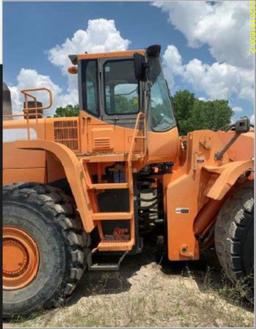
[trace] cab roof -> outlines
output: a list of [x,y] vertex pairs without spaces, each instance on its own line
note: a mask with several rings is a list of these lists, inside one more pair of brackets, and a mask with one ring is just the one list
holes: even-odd
[[140,55],[145,55],[145,50],[143,49],[137,49],[137,50],[117,51],[113,52],[95,53],[85,53],[73,55],[69,55],[69,57],[73,65],[76,65],[79,60],[93,59],[104,58],[109,58],[128,57],[134,57],[132,56],[136,53],[142,54]]
[[111,58],[126,57],[131,58],[136,53],[138,54],[156,57],[160,55],[161,47],[160,45],[152,45],[144,49],[131,50],[121,51],[110,52],[98,53],[89,53],[91,54],[85,53],[72,55],[68,55],[73,65],[77,65],[78,61],[81,60],[91,59],[106,58]]

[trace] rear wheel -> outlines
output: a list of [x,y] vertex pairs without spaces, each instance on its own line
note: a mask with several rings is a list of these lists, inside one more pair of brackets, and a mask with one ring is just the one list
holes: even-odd
[[35,184],[16,185],[4,186],[3,191],[3,317],[8,318],[20,315],[24,316],[40,309],[60,305],[72,293],[83,274],[85,268],[89,242],[89,237],[83,233],[79,218],[76,217],[72,200],[60,190],[50,186]]
[[228,278],[239,285],[240,290],[247,299],[253,302],[253,276],[254,244],[254,201],[253,184],[252,182],[248,182],[238,188],[225,202],[218,215],[215,227],[215,246],[218,258]]

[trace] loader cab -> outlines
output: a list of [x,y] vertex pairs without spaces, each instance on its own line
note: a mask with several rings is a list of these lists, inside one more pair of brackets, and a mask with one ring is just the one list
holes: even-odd
[[[168,87],[162,71],[160,60],[160,46],[152,46],[144,50],[116,52],[99,54],[91,54],[71,55],[70,58],[73,64],[77,65],[79,88],[79,99],[81,111],[85,113],[97,127],[104,122],[110,125],[109,131],[114,127],[120,127],[133,129],[139,112],[143,112],[146,118],[146,131],[149,133],[147,138],[152,141],[151,147],[153,148],[152,152],[162,156],[164,154],[170,156],[170,145],[163,151],[170,139],[166,134],[171,131],[171,139],[178,140],[178,135]],[[162,143],[158,141],[161,137]],[[107,131],[105,135],[109,135]],[[112,149],[116,149],[113,145]]]
[[82,109],[95,117],[107,122],[114,123],[122,125],[127,124],[132,126],[132,121],[134,121],[140,109],[139,99],[141,99],[140,92],[140,84],[135,77],[133,65],[133,59],[125,58],[113,58],[109,59],[87,60],[80,62],[80,70],[81,74],[80,79],[80,104]]

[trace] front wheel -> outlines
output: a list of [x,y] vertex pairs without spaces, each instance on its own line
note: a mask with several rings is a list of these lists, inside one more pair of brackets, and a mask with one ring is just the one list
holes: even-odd
[[59,305],[71,294],[83,274],[86,263],[86,255],[89,238],[84,234],[79,220],[75,215],[72,200],[60,190],[50,186],[35,184],[27,184],[19,185],[4,186],[3,192],[3,318],[28,315],[43,308],[47,308]]
[[218,258],[228,278],[233,281],[241,285],[240,287],[244,295],[249,301],[253,302],[253,284],[254,262],[254,201],[253,182],[247,182],[235,190],[233,194],[226,200],[219,213],[216,221],[215,230],[215,246]]

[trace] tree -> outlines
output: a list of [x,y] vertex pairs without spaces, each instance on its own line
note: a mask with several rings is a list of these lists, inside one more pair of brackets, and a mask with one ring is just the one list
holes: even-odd
[[193,93],[191,93],[186,90],[182,90],[184,91],[178,91],[172,98],[173,105],[176,119],[178,123],[180,129],[180,133],[181,135],[185,135],[190,131],[194,130],[193,126],[191,122],[191,118],[194,107],[194,103],[196,99]]
[[138,97],[134,97],[130,98],[130,99],[124,96],[120,95],[115,95],[114,100],[114,111],[117,113],[123,113],[121,114],[129,113],[133,113],[137,111],[138,109]]
[[55,112],[54,117],[74,117],[79,115],[79,110],[80,112],[79,105],[74,105],[76,106],[70,105],[65,106],[67,107],[58,107]]
[[221,100],[205,101],[197,99],[193,94],[186,90],[178,91],[172,98],[174,109],[175,114],[180,130],[181,135],[185,135],[189,132],[194,130],[207,129],[215,130],[220,129],[225,126],[229,124],[233,112],[226,100]]

